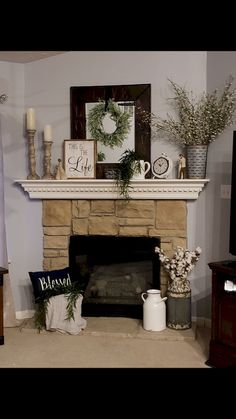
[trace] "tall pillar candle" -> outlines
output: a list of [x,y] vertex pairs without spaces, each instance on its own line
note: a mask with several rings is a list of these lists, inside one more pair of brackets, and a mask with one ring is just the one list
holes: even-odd
[[27,111],[27,130],[35,130],[35,112],[34,108],[28,108]]
[[51,125],[45,125],[44,130],[44,141],[52,141],[52,129]]

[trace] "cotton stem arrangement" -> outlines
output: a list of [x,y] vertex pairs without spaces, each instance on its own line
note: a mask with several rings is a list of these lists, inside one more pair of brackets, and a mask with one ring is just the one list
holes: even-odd
[[159,254],[159,258],[161,263],[163,267],[169,274],[168,292],[169,291],[178,293],[182,293],[191,291],[189,279],[188,281],[187,276],[193,269],[200,257],[201,252],[201,248],[197,247],[194,251],[189,250],[179,246],[177,246],[177,249],[172,259],[165,255],[163,250],[159,247],[155,247],[155,252]]

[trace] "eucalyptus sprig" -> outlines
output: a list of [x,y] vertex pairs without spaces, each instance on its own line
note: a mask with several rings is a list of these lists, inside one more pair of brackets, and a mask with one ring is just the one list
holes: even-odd
[[65,320],[69,320],[74,319],[74,311],[76,307],[77,298],[83,294],[83,288],[84,290],[83,284],[76,281],[71,283],[73,284],[66,286],[56,286],[52,289],[45,290],[44,294],[44,298],[37,301],[37,305],[34,318],[35,323],[35,327],[37,328],[39,332],[46,327],[46,316],[49,302],[50,298],[57,295],[64,294],[67,299],[67,305],[66,309],[67,313]]
[[73,282],[70,288],[65,294],[65,296],[67,300],[67,305],[66,309],[67,311],[67,315],[65,320],[69,320],[68,321],[72,319],[74,320],[74,312],[76,308],[76,305],[78,296],[82,294],[81,287],[78,283],[75,282],[74,284]]
[[131,187],[130,182],[135,172],[141,173],[141,167],[140,160],[144,159],[139,153],[134,150],[126,149],[122,154],[121,158],[119,159],[119,163],[118,167],[115,171],[115,176],[114,176],[116,183],[121,195],[128,201],[130,200],[130,189]]

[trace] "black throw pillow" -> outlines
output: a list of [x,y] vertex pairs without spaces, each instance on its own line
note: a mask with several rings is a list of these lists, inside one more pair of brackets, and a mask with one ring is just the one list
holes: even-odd
[[[32,283],[35,300],[36,302],[43,299],[50,293],[50,295],[59,295],[61,287],[61,294],[65,292],[65,287],[72,285],[73,280],[72,280],[69,267],[66,268],[57,270],[46,271],[30,272],[29,271],[29,275]],[[53,290],[55,290],[55,294],[54,294]]]

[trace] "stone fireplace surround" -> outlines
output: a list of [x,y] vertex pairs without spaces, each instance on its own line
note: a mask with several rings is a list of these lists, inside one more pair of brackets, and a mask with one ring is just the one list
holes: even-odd
[[[187,220],[186,200],[133,200],[126,202],[123,200],[101,200],[97,199],[79,200],[60,200],[46,199],[42,201],[43,209],[43,217],[42,221],[44,238],[43,243],[44,249],[43,270],[59,269],[69,266],[69,243],[71,235],[100,235],[123,236],[152,236],[160,237],[162,249],[171,255],[176,246],[181,246],[186,247],[187,233],[186,228]],[[162,295],[165,295],[167,287],[167,275],[161,267],[161,275],[160,280]]]

